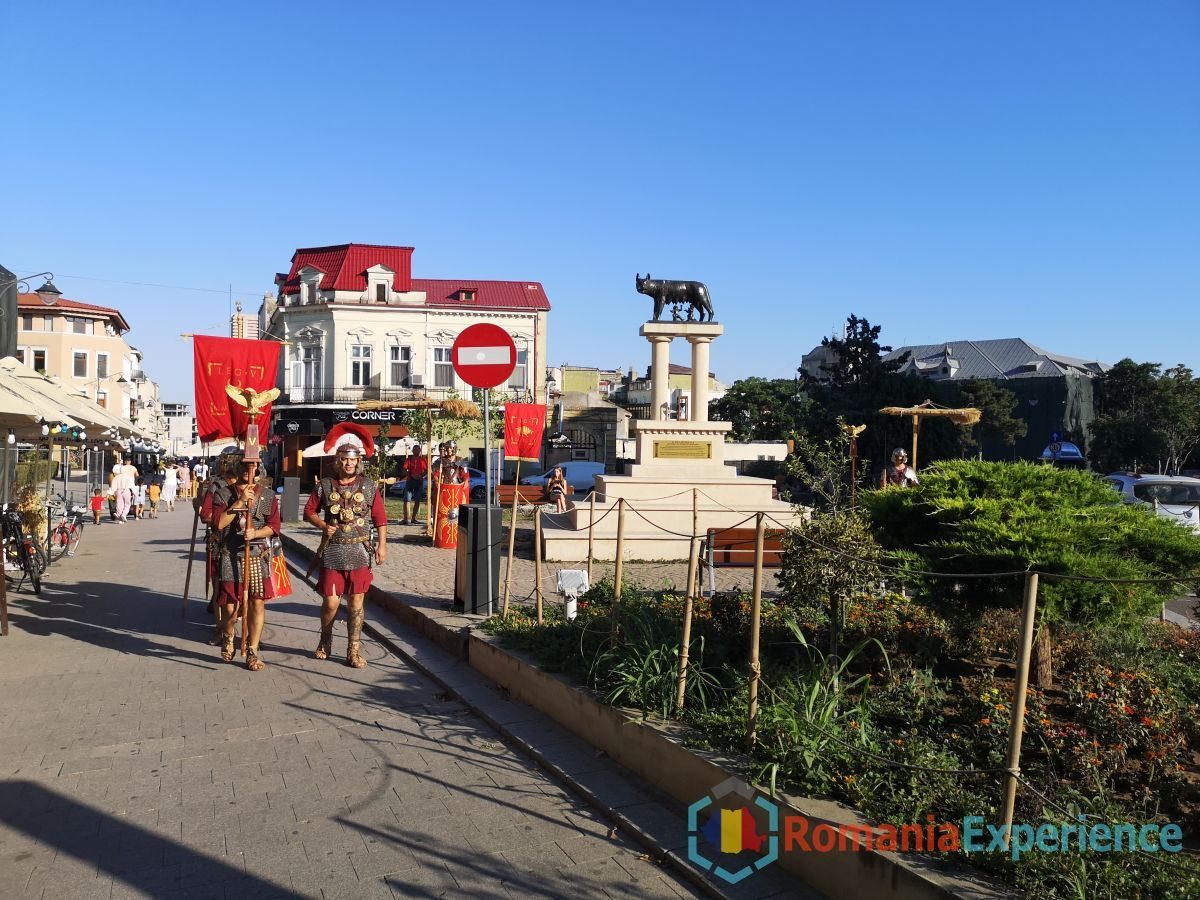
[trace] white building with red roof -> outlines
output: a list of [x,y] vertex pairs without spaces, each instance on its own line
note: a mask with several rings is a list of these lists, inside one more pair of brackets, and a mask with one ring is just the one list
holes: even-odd
[[518,354],[516,370],[500,391],[516,400],[537,401],[546,373],[546,327],[550,304],[541,283],[534,281],[504,281],[458,278],[429,279],[412,277],[412,247],[352,244],[296,249],[288,272],[276,275],[277,297],[265,300],[259,318],[263,336],[288,342],[281,356],[280,385],[284,393],[277,405],[277,432],[285,438],[285,473],[295,474],[299,448],[314,441],[335,422],[352,418],[370,425],[388,421],[389,413],[361,413],[355,406],[364,399],[399,400],[424,397],[441,398],[453,392],[469,398],[472,390],[454,375],[450,351],[457,334],[473,323],[490,322],[504,328],[513,338]]

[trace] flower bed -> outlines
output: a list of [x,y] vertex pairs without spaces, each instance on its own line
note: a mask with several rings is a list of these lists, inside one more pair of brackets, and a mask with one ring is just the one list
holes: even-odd
[[[949,622],[913,600],[887,595],[853,600],[846,605],[838,660],[828,659],[828,616],[820,606],[784,608],[764,602],[762,632],[763,681],[755,747],[742,774],[759,785],[850,803],[873,821],[900,824],[978,816],[998,821],[1002,787],[998,774],[959,775],[928,770],[994,769],[1003,766],[1011,701],[1011,617],[996,611],[975,622]],[[1053,802],[1116,822],[1179,822],[1191,840],[1200,832],[1200,796],[1192,747],[1200,748],[1197,706],[1200,696],[1200,637],[1155,624],[1139,638],[1104,638],[1071,629],[1060,633],[1058,685],[1048,692],[1030,690],[1021,773]],[[745,734],[749,597],[731,594],[696,601],[685,708],[674,710],[682,598],[626,587],[619,612],[620,640],[612,639],[612,584],[601,582],[580,600],[578,619],[567,623],[559,609],[549,610],[541,628],[522,609],[485,627],[509,646],[527,651],[544,667],[590,686],[609,702],[675,718],[688,727],[693,745],[725,752],[741,751]],[[1200,892],[1200,867],[1194,873],[1135,854],[1031,853],[1014,863],[1003,854],[971,854],[969,860],[1036,896],[1193,896]],[[1065,818],[1028,790],[1019,792],[1016,820],[1034,823]]]

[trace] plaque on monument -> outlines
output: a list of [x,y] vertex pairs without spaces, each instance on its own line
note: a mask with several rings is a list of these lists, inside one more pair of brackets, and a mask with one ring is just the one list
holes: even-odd
[[655,441],[653,445],[653,458],[660,459],[709,460],[712,456],[712,444],[706,441],[680,440],[678,441]]

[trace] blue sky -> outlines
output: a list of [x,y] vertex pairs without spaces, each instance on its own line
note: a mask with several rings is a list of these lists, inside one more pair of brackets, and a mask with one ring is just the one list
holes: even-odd
[[[645,367],[650,348],[635,334],[650,305],[632,289],[634,272],[707,281],[726,335],[713,346],[712,366],[720,378],[793,375],[802,355],[853,312],[879,325],[891,345],[1018,336],[1065,355],[1200,365],[1200,7],[1192,2],[617,3],[413,4],[386,3],[26,4],[0,0],[0,25],[9,53],[0,99],[11,133],[0,145],[6,211],[0,226],[0,263],[21,274],[51,269],[67,297],[121,307],[165,400],[191,400],[190,348],[179,332],[224,333],[229,287],[253,309],[297,247],[353,241],[413,245],[416,276],[541,280],[552,301],[550,360],[585,365]],[[147,282],[209,291],[142,287],[114,282]]]

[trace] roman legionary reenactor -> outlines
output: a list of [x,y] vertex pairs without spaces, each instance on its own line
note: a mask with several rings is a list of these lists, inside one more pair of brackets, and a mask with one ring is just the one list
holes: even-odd
[[222,608],[222,660],[232,661],[234,654],[234,625],[239,604],[243,597],[243,570],[245,566],[247,540],[249,542],[248,601],[246,612],[246,668],[257,672],[265,667],[259,653],[259,643],[265,619],[265,601],[275,596],[271,574],[272,549],[271,540],[279,535],[281,527],[280,513],[276,494],[265,483],[250,483],[248,463],[239,462],[235,480],[224,497],[213,497],[211,524],[219,533],[219,563],[218,580],[214,595],[217,605]]
[[366,429],[354,423],[340,423],[332,427],[323,445],[326,453],[335,452],[334,476],[321,479],[309,497],[305,510],[305,520],[323,531],[319,560],[321,567],[317,588],[324,599],[320,620],[321,631],[314,657],[323,660],[332,655],[332,631],[342,596],[347,596],[347,621],[348,641],[346,664],[360,669],[367,664],[361,653],[361,636],[364,619],[364,599],[372,580],[372,564],[383,564],[386,558],[386,513],[381,492],[376,482],[363,474],[363,460],[374,454],[374,440]]
[[216,593],[218,588],[221,534],[211,520],[215,504],[227,507],[233,504],[233,485],[237,482],[238,470],[242,463],[243,453],[241,447],[226,447],[221,453],[216,464],[212,468],[212,475],[203,481],[193,500],[199,519],[206,527],[205,541],[206,555],[206,591],[210,597],[208,612],[216,616],[215,634],[209,641],[210,645],[220,646],[223,629],[222,606],[216,602]]

